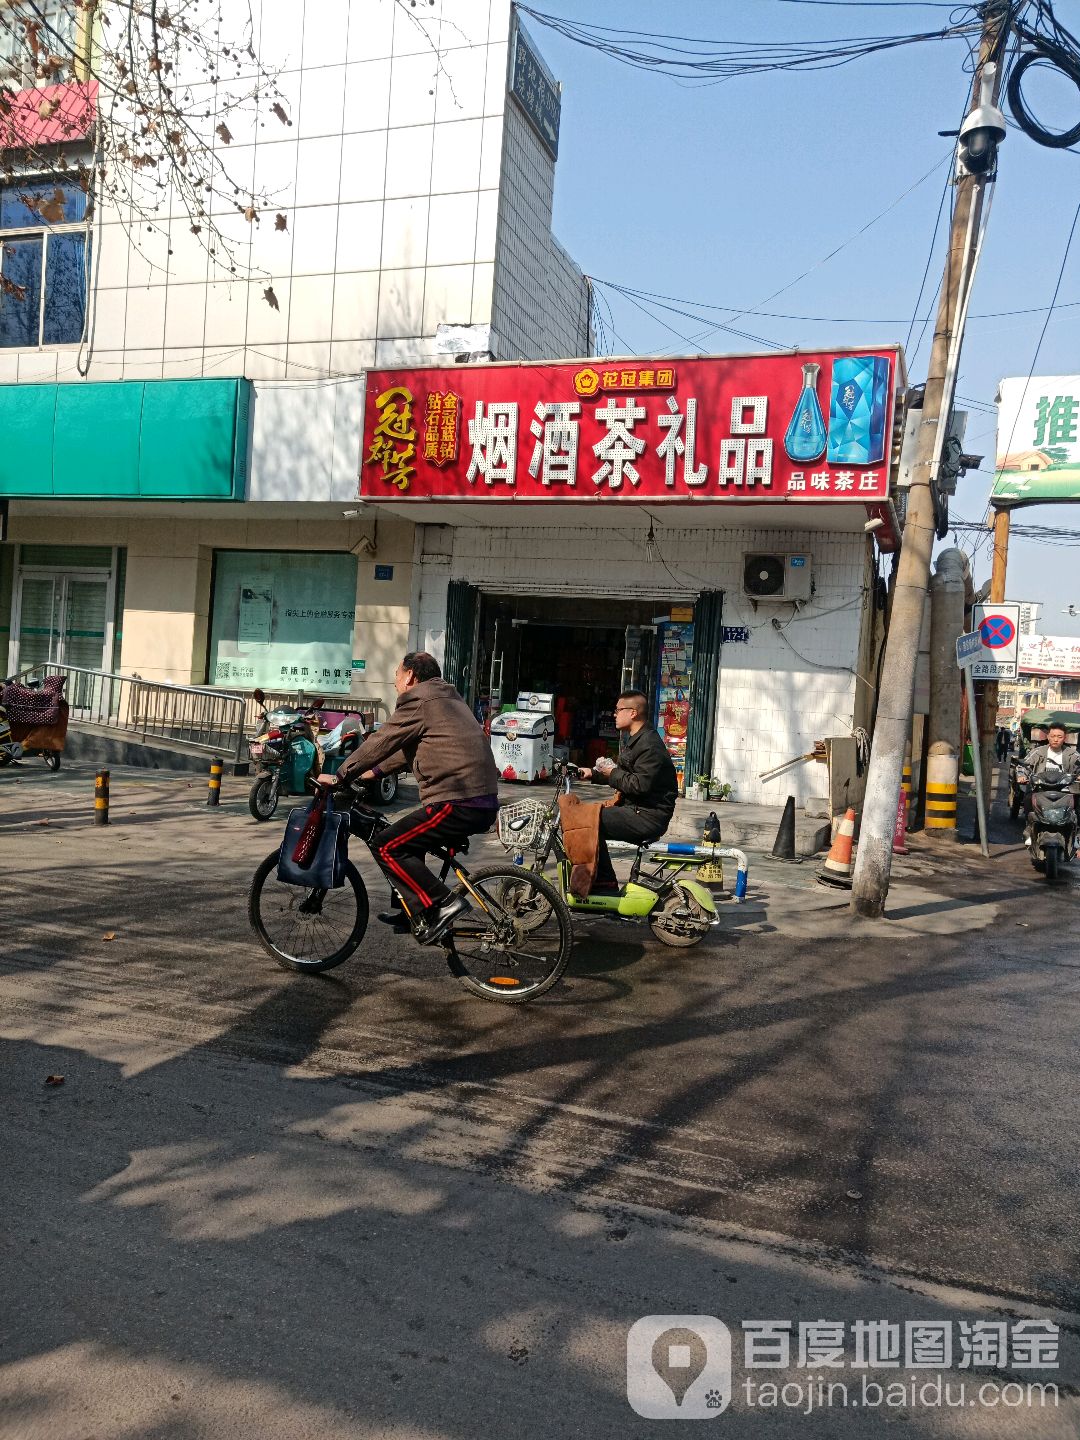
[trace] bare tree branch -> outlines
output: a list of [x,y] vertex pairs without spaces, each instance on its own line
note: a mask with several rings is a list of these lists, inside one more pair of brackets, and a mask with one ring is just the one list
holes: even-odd
[[[107,212],[125,227],[132,245],[152,267],[161,259],[144,246],[146,234],[173,235],[178,211],[218,272],[232,277],[270,274],[241,262],[242,243],[224,222],[229,213],[243,218],[248,226],[259,224],[264,212],[274,213],[274,229],[288,229],[288,211],[280,196],[251,186],[254,175],[234,174],[230,153],[237,136],[257,138],[260,127],[292,127],[293,119],[275,67],[256,54],[251,5],[239,36],[222,35],[220,0],[65,0],[0,0],[0,180],[39,182],[27,195],[46,223],[39,179],[59,175],[71,176],[99,206],[99,218]],[[435,58],[437,73],[450,79],[424,11],[433,8],[435,0],[391,0],[424,37]]]

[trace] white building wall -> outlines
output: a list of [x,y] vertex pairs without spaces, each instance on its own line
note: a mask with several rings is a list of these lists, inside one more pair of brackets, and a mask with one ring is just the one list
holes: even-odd
[[325,383],[260,381],[254,384],[250,469],[246,500],[296,503],[356,501],[363,414],[363,381],[353,378]]
[[551,233],[556,163],[515,101],[508,98],[504,122],[503,185],[499,208],[492,324],[498,343],[497,359],[519,358],[528,360],[584,356],[591,353],[587,287],[581,271]]
[[[90,362],[77,346],[30,352],[2,351],[2,380],[12,382],[140,379],[242,374],[257,380],[298,380],[357,374],[370,365],[430,363],[438,323],[488,323],[491,318],[511,0],[442,0],[412,9],[393,0],[251,0],[257,52],[265,65],[282,68],[279,79],[291,125],[269,117],[245,131],[234,117],[228,147],[217,142],[221,160],[241,190],[270,191],[274,197],[256,224],[246,221],[230,197],[214,218],[235,250],[236,276],[209,257],[179,201],[167,202],[154,228],[104,207],[93,232]],[[249,0],[222,0],[224,35],[244,34]],[[196,84],[196,103],[214,104],[214,87]],[[274,227],[277,212],[287,215],[287,230]],[[276,309],[264,296],[272,285]]]
[[[257,54],[278,76],[290,125],[269,116],[245,130],[238,117],[230,117],[231,141],[215,150],[240,193],[215,203],[214,219],[232,250],[235,276],[221,252],[212,259],[179,199],[168,200],[153,225],[102,205],[93,232],[89,347],[0,352],[0,383],[143,379],[242,374],[256,380],[315,380],[381,366],[431,363],[438,324],[494,324],[499,358],[538,358],[589,353],[588,300],[582,274],[550,234],[555,164],[506,90],[512,0],[442,0],[413,9],[394,0],[252,0]],[[222,0],[222,34],[244,33],[249,0]],[[240,211],[252,192],[273,196],[253,224]],[[214,86],[194,85],[195,103],[214,108]],[[287,229],[276,229],[276,214],[287,216]]]
[[553,235],[551,239],[549,274],[549,302],[545,318],[546,324],[545,343],[547,356],[586,357],[595,353],[590,321],[590,290],[582,272],[573,259]]
[[[866,594],[866,543],[863,535],[806,531],[731,529],[661,530],[661,549],[667,564],[646,562],[641,533],[619,530],[614,522],[603,528],[428,527],[425,537],[417,643],[443,657],[447,581],[463,579],[489,592],[621,596],[690,603],[703,588],[724,590],[724,626],[750,628],[750,641],[722,647],[713,772],[736,785],[736,799],[776,804],[792,793],[800,805],[810,797],[828,797],[828,768],[812,761],[765,785],[756,776],[813,748],[814,740],[850,734],[853,723],[858,645]],[[782,552],[790,550],[812,554],[815,594],[797,615],[792,605],[753,605],[742,593],[743,555],[748,552]]]

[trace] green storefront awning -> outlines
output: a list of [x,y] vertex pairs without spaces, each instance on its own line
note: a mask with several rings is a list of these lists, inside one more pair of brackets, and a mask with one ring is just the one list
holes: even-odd
[[248,464],[251,383],[243,378],[0,386],[0,497],[243,500]]

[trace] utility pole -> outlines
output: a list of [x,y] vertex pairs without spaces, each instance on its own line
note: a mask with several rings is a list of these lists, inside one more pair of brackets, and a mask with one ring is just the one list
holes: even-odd
[[931,583],[930,686],[926,780],[925,827],[949,838],[956,838],[958,778],[960,765],[961,721],[961,683],[956,660],[956,639],[964,630],[965,608],[964,558],[959,550],[950,549],[939,554]]
[[[981,702],[979,722],[980,748],[983,759],[984,790],[989,798],[996,737],[999,700],[998,681],[984,681],[981,687]],[[1000,508],[994,510],[993,525],[993,556],[989,603],[1003,602],[1006,598],[1006,576],[1011,517],[1010,508]]]
[[[911,726],[918,645],[928,585],[936,525],[932,490],[950,412],[966,294],[971,284],[970,263],[983,209],[985,174],[967,171],[957,179],[953,222],[923,402],[922,420],[908,498],[908,507],[881,680],[851,902],[854,914],[872,918],[882,916],[888,891],[894,832],[906,743]],[[978,64],[973,78],[971,108],[979,106],[984,68],[1000,56],[1007,36],[1008,0],[986,0]],[[997,100],[1002,68],[998,62],[993,73],[993,103]]]

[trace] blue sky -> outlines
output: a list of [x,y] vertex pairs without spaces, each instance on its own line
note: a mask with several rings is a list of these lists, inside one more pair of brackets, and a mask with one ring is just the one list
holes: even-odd
[[[936,132],[957,127],[967,100],[966,45],[957,39],[894,50],[821,73],[781,72],[718,83],[689,84],[631,68],[525,20],[564,91],[555,212],[555,231],[583,268],[594,276],[704,304],[781,312],[795,320],[748,313],[732,323],[767,340],[800,346],[905,342],[923,275],[953,143]],[[973,315],[1049,304],[1080,192],[1080,154],[1044,149],[1010,127],[971,308]],[[847,7],[752,0],[530,0],[539,11],[599,24],[732,41],[830,38],[931,30],[945,25],[951,10],[941,5]],[[1044,314],[970,320],[958,393],[973,400],[964,448],[994,461],[996,384],[1002,376],[1028,374]],[[1010,552],[1009,597],[1042,601],[1044,633],[1080,633],[1080,622],[1060,613],[1068,602],[1080,603],[1077,551],[1014,539]],[[704,337],[702,322],[659,310],[653,319],[621,297],[611,296],[615,327],[632,353],[740,350],[752,347],[719,329]],[[1035,373],[1080,374],[1079,307],[1054,312]],[[912,381],[924,380],[933,320],[915,348],[943,262],[944,221],[907,359]],[[1080,96],[1052,80],[1032,96],[1047,123],[1071,123],[1080,116]],[[969,474],[953,503],[953,515],[979,521],[984,514],[990,474]],[[1080,526],[1080,506],[1029,509],[1014,516],[1017,523]],[[1080,300],[1080,232],[1063,278],[1058,304]],[[983,543],[975,560],[976,584],[990,577],[988,545]],[[968,534],[960,542],[970,552],[978,537]]]

